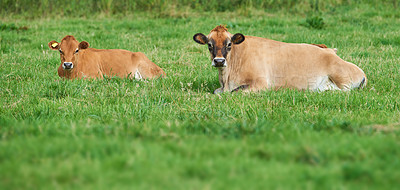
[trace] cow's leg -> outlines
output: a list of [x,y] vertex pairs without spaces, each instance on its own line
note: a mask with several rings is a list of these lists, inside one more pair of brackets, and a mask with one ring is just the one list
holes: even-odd
[[315,91],[320,92],[322,92],[328,90],[341,90],[337,86],[328,75],[324,76],[321,76],[313,78],[308,81],[309,86],[308,88]]
[[265,78],[260,77],[252,81],[247,84],[240,85],[240,86],[235,88],[230,92],[235,92],[239,91],[248,92],[264,90],[268,88],[268,86],[267,82]]
[[137,52],[132,54],[132,61],[135,66],[136,67],[132,67],[133,69],[132,73],[134,74],[134,78],[136,79],[140,78],[141,79],[145,79],[157,77],[165,77],[165,72],[158,66],[150,60],[144,54],[140,52]]
[[251,82],[248,89],[250,91],[258,91],[267,89],[268,87],[267,79],[263,77],[260,77],[256,79]]
[[232,90],[231,92],[236,92],[240,90],[247,90],[249,87],[249,85],[242,85]]
[[343,61],[343,62],[336,64],[332,67],[332,72],[329,76],[330,80],[339,88],[342,90],[349,90],[357,88],[362,88],[366,86],[367,80],[365,73],[357,66],[351,63]]
[[138,80],[142,80],[143,78],[139,71],[139,69],[137,69],[136,72],[135,71],[133,78],[134,76],[134,79]]

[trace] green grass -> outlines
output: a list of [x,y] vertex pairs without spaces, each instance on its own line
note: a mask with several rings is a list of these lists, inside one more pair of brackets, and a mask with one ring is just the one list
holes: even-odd
[[196,13],[208,11],[219,12],[228,12],[237,11],[247,15],[252,13],[252,9],[260,9],[267,12],[283,11],[294,13],[306,13],[310,11],[336,11],[337,8],[342,6],[349,7],[365,4],[388,11],[397,11],[396,9],[400,4],[397,0],[388,0],[384,1],[378,0],[358,0],[354,1],[334,0],[249,0],[157,0],[87,0],[83,1],[79,0],[37,0],[33,4],[31,0],[2,0],[0,3],[0,17],[6,17],[15,16],[29,19],[47,17],[56,18],[73,17],[98,18],[98,15],[109,15],[123,17],[127,15],[137,14],[139,12],[148,12],[150,17],[184,17],[194,12]]
[[[0,189],[397,189],[400,177],[400,110],[400,63],[399,19],[399,12],[389,12],[367,5],[336,8],[333,12],[320,13],[325,27],[320,30],[307,27],[305,15],[277,12],[272,14],[257,10],[247,16],[231,12],[206,14],[196,14],[183,18],[154,18],[149,12],[138,16],[89,18],[63,18],[26,20],[12,17],[1,20],[0,43]],[[266,91],[258,93],[239,93],[216,95],[210,93],[219,86],[217,72],[211,65],[206,47],[196,44],[191,37],[198,32],[207,33],[218,24],[226,24],[230,31],[282,41],[298,43],[322,43],[338,49],[339,56],[360,66],[366,73],[369,83],[365,89],[348,92],[331,91],[320,93],[291,90]],[[61,80],[56,72],[60,62],[58,52],[52,51],[46,45],[51,40],[59,40],[67,34],[73,34],[79,41],[86,40],[95,48],[117,48],[143,52],[167,73],[168,78],[144,82],[114,78],[103,80]]]

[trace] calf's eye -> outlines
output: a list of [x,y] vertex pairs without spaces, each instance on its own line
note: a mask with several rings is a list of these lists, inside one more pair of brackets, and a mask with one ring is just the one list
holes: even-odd
[[78,53],[79,51],[78,47],[75,51],[75,53]]
[[62,55],[63,53],[61,49],[60,48],[59,51]]

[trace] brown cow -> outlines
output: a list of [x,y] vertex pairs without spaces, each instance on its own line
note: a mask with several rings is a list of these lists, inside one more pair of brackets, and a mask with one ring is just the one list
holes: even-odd
[[194,41],[200,44],[207,44],[211,54],[212,66],[218,68],[221,87],[215,90],[214,93],[229,92],[241,89],[248,91],[256,91],[264,89],[290,88],[301,89],[308,89],[316,91],[335,90],[348,90],[365,86],[367,81],[365,74],[360,68],[353,64],[345,61],[338,57],[333,49],[307,44],[302,44],[286,43],[258,37],[248,36],[238,33],[234,35],[228,32],[224,26],[220,25],[213,29],[208,36],[198,33],[193,36]]
[[165,73],[163,70],[151,61],[141,52],[131,52],[126,50],[116,49],[99,49],[89,48],[89,43],[85,41],[79,42],[76,40],[74,36],[68,35],[61,40],[61,44],[55,41],[48,42],[49,49],[60,51],[61,64],[58,69],[58,75],[69,79],[80,78],[103,78],[104,75],[109,76],[117,76],[121,78],[130,77],[128,78],[143,79],[148,79],[158,77],[164,77]]

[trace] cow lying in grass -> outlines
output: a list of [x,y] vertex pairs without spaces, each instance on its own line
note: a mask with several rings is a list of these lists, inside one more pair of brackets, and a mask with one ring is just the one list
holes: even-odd
[[79,42],[72,35],[67,35],[60,42],[52,41],[48,43],[49,49],[60,51],[61,64],[58,69],[58,74],[60,77],[64,77],[68,79],[81,78],[103,78],[103,76],[115,76],[123,78],[147,79],[165,76],[165,72],[159,67],[151,61],[141,52],[131,52],[126,50],[116,49],[99,49],[89,48],[89,43],[85,41]]
[[234,35],[228,32],[224,26],[216,26],[207,37],[200,32],[193,36],[194,41],[202,45],[207,44],[212,57],[212,66],[218,68],[219,76],[219,80],[221,87],[215,90],[214,93],[229,92],[242,89],[246,91],[256,91],[264,89],[290,88],[301,89],[308,89],[317,91],[334,90],[348,90],[365,86],[367,81],[365,74],[360,68],[353,64],[345,61],[336,55],[336,50],[328,48],[323,45],[318,45],[286,43],[258,37],[248,36],[238,33]]

